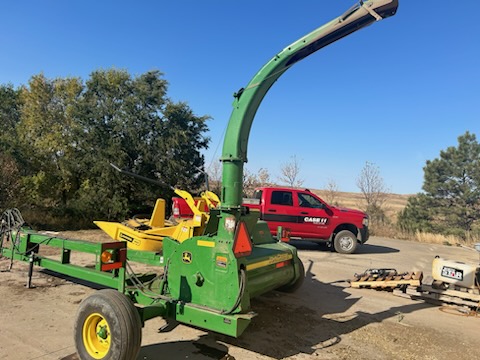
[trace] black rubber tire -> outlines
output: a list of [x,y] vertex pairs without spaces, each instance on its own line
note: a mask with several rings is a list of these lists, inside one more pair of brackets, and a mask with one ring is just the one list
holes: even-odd
[[293,293],[297,291],[302,285],[304,283],[305,277],[305,271],[304,266],[301,260],[299,258],[298,261],[300,275],[297,279],[293,284],[285,285],[277,289],[277,290],[288,293]]
[[105,354],[95,357],[104,360],[135,360],[141,347],[142,329],[141,319],[138,312],[132,301],[126,296],[116,290],[110,289],[105,289],[96,292],[81,302],[74,326],[74,338],[76,349],[81,360],[94,360],[95,358],[90,355],[88,350],[93,351],[93,346],[84,344],[84,327],[91,327],[95,320],[90,320],[92,316],[96,319],[101,317],[107,323],[109,331],[109,338],[110,344]]
[[344,254],[350,254],[354,253],[357,247],[358,242],[356,237],[351,231],[347,230],[342,230],[335,235],[334,242],[334,248],[336,252]]

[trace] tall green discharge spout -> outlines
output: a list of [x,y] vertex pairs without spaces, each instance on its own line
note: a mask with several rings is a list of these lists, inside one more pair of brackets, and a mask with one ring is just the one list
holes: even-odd
[[242,201],[243,165],[247,160],[247,149],[250,130],[256,112],[265,95],[277,79],[288,69],[296,63],[315,52],[332,43],[350,34],[375,22],[394,15],[398,6],[398,0],[366,0],[358,3],[342,15],[308,34],[288,46],[276,55],[260,69],[247,86],[234,94],[233,109],[226,132],[221,160],[223,164],[221,201],[223,211],[231,212],[240,208]]

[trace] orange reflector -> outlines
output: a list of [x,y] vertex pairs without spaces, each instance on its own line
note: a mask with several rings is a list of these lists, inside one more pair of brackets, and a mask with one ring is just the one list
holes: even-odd
[[288,229],[283,228],[282,230],[281,241],[284,242],[289,242],[290,240],[290,230]]
[[103,264],[109,263],[112,259],[112,253],[109,251],[103,251],[101,255],[101,260]]
[[233,246],[233,251],[236,258],[245,256],[249,256],[252,252],[252,245],[248,231],[245,222],[240,222],[237,227],[235,238]]
[[287,261],[283,261],[276,264],[275,265],[276,268],[280,268],[283,267],[287,265],[292,261],[288,260]]
[[101,253],[100,257],[101,265],[101,271],[108,271],[125,267],[127,250],[126,247],[126,242],[115,241],[117,242],[106,243],[102,243],[101,248]]

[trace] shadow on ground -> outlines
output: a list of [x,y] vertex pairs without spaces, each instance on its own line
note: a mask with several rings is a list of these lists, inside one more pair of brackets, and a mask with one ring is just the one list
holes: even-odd
[[233,356],[229,355],[227,346],[217,342],[215,338],[211,334],[207,334],[194,341],[186,341],[170,342],[145,346],[141,348],[139,355],[136,360],[184,359],[205,360],[209,360],[213,359],[218,360],[236,360]]
[[386,319],[403,314],[410,313],[431,306],[423,303],[416,303],[392,308],[377,313],[355,312],[348,311],[360,298],[354,298],[341,286],[336,283],[329,284],[319,281],[311,271],[311,262],[307,269],[305,282],[301,289],[295,294],[286,294],[274,291],[252,300],[251,306],[258,314],[242,336],[237,339],[213,333],[209,333],[193,343],[183,341],[150,345],[142,348],[138,360],[145,359],[163,359],[162,355],[168,354],[170,359],[234,359],[228,352],[228,344],[276,359],[280,359],[299,354],[313,355],[318,350],[327,349],[332,346],[341,343],[343,336],[373,323],[379,323]]
[[[328,246],[326,242],[315,242],[303,240],[292,240],[288,243],[295,247],[299,250],[316,251],[331,252],[332,248]],[[400,251],[395,248],[385,246],[375,245],[366,243],[362,245],[359,245],[353,255],[358,254],[382,254],[395,253]]]

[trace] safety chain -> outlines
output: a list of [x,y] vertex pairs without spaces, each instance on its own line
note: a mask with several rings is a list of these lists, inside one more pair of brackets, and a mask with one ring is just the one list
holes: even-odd
[[4,212],[0,218],[0,253],[0,257],[2,257],[2,251],[1,251],[4,247],[4,243],[10,242],[11,246],[11,253],[9,269],[10,271],[12,267],[15,249],[17,248],[20,237],[20,231],[21,227],[25,224],[25,222],[19,210],[15,208],[13,209],[9,209]]

